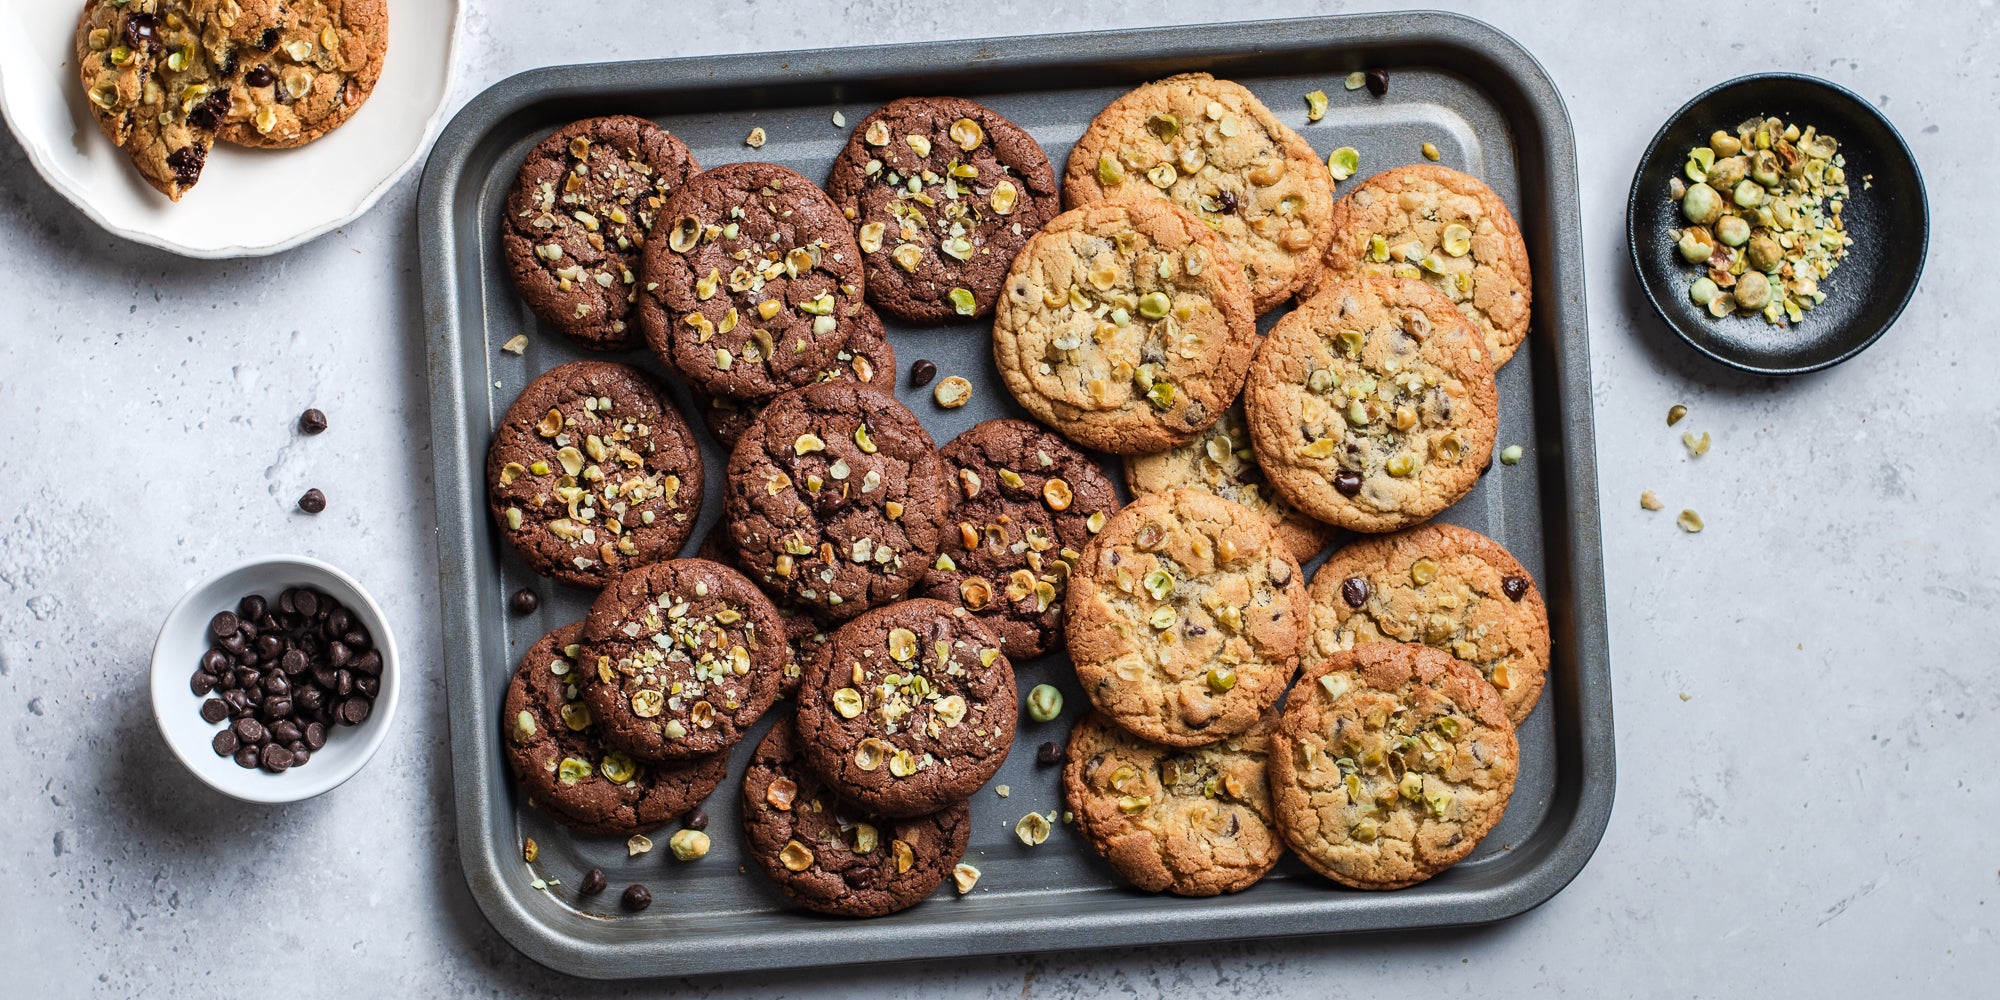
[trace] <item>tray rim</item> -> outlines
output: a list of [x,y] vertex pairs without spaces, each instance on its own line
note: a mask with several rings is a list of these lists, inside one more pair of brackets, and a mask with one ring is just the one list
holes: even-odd
[[[1384,894],[1381,909],[1311,910],[1286,901],[1244,906],[1200,924],[1200,939],[1249,939],[1460,926],[1495,922],[1533,909],[1565,888],[1592,858],[1608,823],[1616,786],[1608,639],[1582,257],[1581,207],[1574,130],[1565,104],[1547,71],[1518,41],[1483,21],[1452,12],[1422,11],[1243,21],[1025,36],[574,64],[533,69],[501,80],[467,102],[441,132],[423,173],[417,206],[435,482],[452,482],[473,467],[462,430],[468,414],[460,341],[459,252],[452,223],[471,152],[505,118],[538,103],[620,89],[604,72],[652,78],[651,91],[811,83],[934,71],[945,63],[1014,70],[1077,60],[1094,51],[1122,51],[1128,59],[1187,60],[1261,44],[1296,52],[1322,48],[1348,53],[1430,46],[1482,61],[1516,88],[1529,110],[1514,126],[1532,125],[1541,156],[1523,158],[1522,197],[1548,200],[1547,268],[1564,275],[1562,295],[1538,297],[1539,327],[1574,332],[1556,342],[1546,333],[1531,344],[1554,364],[1545,377],[1559,404],[1539,418],[1535,433],[1559,437],[1564,461],[1544,466],[1545,494],[1569,505],[1566,531],[1544,535],[1550,563],[1564,562],[1573,585],[1570,609],[1556,628],[1572,636],[1576,683],[1551,692],[1575,725],[1556,727],[1556,753],[1579,771],[1574,782],[1557,781],[1539,833],[1520,844],[1518,870],[1498,885],[1416,895]],[[454,766],[453,801],[462,874],[482,914],[508,943],[540,964],[569,974],[601,979],[725,973],[810,964],[723,947],[674,954],[664,939],[646,948],[566,937],[524,911],[502,874],[501,859],[475,818],[486,807],[479,780]],[[841,962],[898,961],[1193,941],[1145,918],[1079,915],[1023,929],[996,915],[947,939],[924,937],[869,954],[856,949]],[[480,630],[472,557],[480,522],[438,488],[436,492],[441,634],[464,637]],[[485,719],[460,718],[481,676],[474,642],[453,642],[444,649],[448,713],[454,747],[488,726]],[[802,926],[800,934],[818,941],[840,940],[855,924],[818,922]]]

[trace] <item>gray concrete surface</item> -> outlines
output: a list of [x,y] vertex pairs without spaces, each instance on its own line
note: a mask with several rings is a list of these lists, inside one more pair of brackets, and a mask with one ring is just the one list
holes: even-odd
[[[16,996],[472,995],[1221,996],[1988,996],[2000,971],[1994,902],[2000,899],[2000,792],[1982,764],[2000,720],[2000,659],[1985,636],[1999,610],[1996,447],[2000,423],[1991,251],[2000,223],[1994,137],[2000,118],[2000,20],[1991,1],[1621,5],[1451,2],[1512,32],[1546,63],[1568,101],[1579,135],[1620,766],[1617,808],[1597,856],[1572,886],[1538,911],[1489,929],[960,961],[810,974],[637,985],[579,984],[534,966],[488,930],[461,881],[452,844],[443,690],[436,675],[435,572],[411,177],[360,223],[270,260],[186,262],[105,236],[40,182],[11,138],[0,136],[0,303],[0,429],[0,749],[9,789],[0,817],[0,993]],[[1937,217],[1926,282],[1897,328],[1859,361],[1787,383],[1737,377],[1692,357],[1643,311],[1622,252],[1622,199],[1643,141],[1683,98],[1725,77],[1775,67],[1822,74],[1870,96],[1902,128],[1925,169]],[[413,673],[399,725],[370,769],[322,800],[280,810],[243,807],[205,791],[165,757],[148,714],[144,676],[155,626],[186,583],[242,555],[296,549],[337,560],[368,583],[398,626]],[[473,0],[460,53],[459,101],[513,72],[547,63],[1324,13],[1346,5],[1288,2],[919,3],[607,0],[564,7]],[[1678,401],[1715,449],[1691,461],[1661,418]],[[328,410],[334,430],[298,445],[288,424],[309,403]],[[291,501],[309,484],[327,489],[332,509],[315,520],[294,514]],[[1670,512],[1688,506],[1708,519],[1699,537],[1677,531]],[[1659,491],[1670,511],[1641,511],[1644,489]]]

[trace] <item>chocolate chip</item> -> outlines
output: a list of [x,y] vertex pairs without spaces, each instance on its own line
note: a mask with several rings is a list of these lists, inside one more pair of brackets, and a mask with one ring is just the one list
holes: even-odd
[[1345,496],[1351,497],[1358,495],[1362,488],[1363,482],[1361,475],[1357,472],[1349,470],[1341,470],[1335,473],[1333,481],[1336,490]]
[[324,511],[326,506],[326,499],[324,493],[317,488],[311,488],[298,499],[298,506],[301,511],[310,514],[318,514]]
[[260,754],[257,748],[245,746],[236,751],[234,758],[235,763],[240,767],[247,769],[253,769],[259,766]]
[[531,614],[538,608],[539,598],[531,589],[523,588],[516,591],[511,597],[509,603],[509,609],[514,615],[521,616]]
[[292,766],[293,760],[290,750],[276,744],[269,744],[262,749],[260,762],[265,769],[274,773],[282,772]]
[[310,722],[304,726],[303,741],[309,749],[318,750],[326,744],[326,729],[320,722]]
[[297,614],[313,617],[319,609],[319,595],[313,591],[302,589],[297,592],[294,598],[294,605]]
[[301,741],[302,733],[298,725],[290,719],[286,718],[277,722],[271,726],[270,731],[274,740],[288,746]]
[[355,660],[349,665],[349,669],[361,674],[376,675],[381,674],[381,659],[379,654],[372,651]]
[[[183,187],[191,186],[198,180],[204,166],[207,153],[206,148],[199,145],[194,145],[177,149],[167,157],[167,164],[172,168],[175,181]],[[227,90],[216,92],[226,95]]]
[[579,893],[587,895],[592,895],[602,892],[607,886],[607,881],[601,869],[593,868],[585,874],[579,886]]
[[937,365],[929,360],[921,359],[914,362],[909,369],[909,382],[912,387],[922,387],[930,384],[937,374],[938,370]]
[[335,668],[344,668],[349,665],[353,657],[352,652],[345,643],[336,640],[328,644],[327,657]]
[[253,622],[257,622],[266,617],[267,609],[267,604],[261,596],[253,594],[245,597],[239,602],[237,610],[240,619]]
[[228,658],[221,652],[211,648],[203,654],[200,663],[200,669],[204,672],[219,676],[228,671]]
[[269,27],[261,34],[257,48],[268,50],[276,46],[282,35],[277,27]]
[[[272,86],[276,78],[267,65],[260,64],[247,72],[244,76],[244,81],[249,87],[260,88]],[[318,430],[307,429],[306,416],[301,417],[301,429],[308,433],[318,433],[325,428],[325,416],[315,409],[306,411],[307,416],[317,415]]]
[[1224,190],[1219,193],[1218,198],[1221,207],[1221,211],[1225,214],[1233,214],[1237,211],[1239,204],[1237,196],[1233,191]]
[[379,696],[380,680],[377,676],[362,674],[354,674],[354,687],[363,696],[372,699]]
[[709,816],[704,808],[697,807],[684,818],[683,826],[691,830],[702,830],[706,828],[709,822]]
[[221,722],[229,716],[228,706],[219,698],[209,698],[201,705],[200,714],[204,721],[212,724]]
[[369,700],[365,698],[350,698],[340,704],[338,715],[340,721],[348,725],[358,725],[364,721],[370,713],[371,707]]
[[1366,87],[1371,94],[1377,97],[1385,96],[1388,88],[1388,72],[1384,69],[1370,69],[1365,72]]
[[197,671],[191,677],[190,684],[191,692],[197,696],[205,696],[215,689],[217,682],[217,676],[204,671]]
[[1056,743],[1050,741],[1041,743],[1037,749],[1036,756],[1037,765],[1050,766],[1061,762],[1062,756],[1061,750]]
[[273,723],[293,715],[294,701],[288,696],[273,695],[267,697],[265,701],[260,707],[260,714],[267,723]]
[[[299,416],[298,425],[300,432],[309,435],[316,435],[325,431],[328,427],[327,416],[318,408],[308,408]],[[256,83],[246,76],[246,83],[254,87],[265,86],[269,83]],[[268,81],[270,74],[268,70],[261,66],[251,72],[253,75],[261,69]]]
[[263,725],[253,718],[242,718],[237,720],[234,726],[234,731],[241,742],[248,744],[259,744],[265,742],[267,738],[267,734]]
[[1517,576],[1508,576],[1503,579],[1502,586],[1503,593],[1513,602],[1519,602],[1527,594],[1531,582],[1525,578]]
[[301,649],[295,647],[286,651],[279,660],[279,667],[287,676],[296,677],[305,671],[309,663],[309,659],[306,653]]
[[237,634],[240,626],[240,620],[233,612],[227,611],[218,612],[211,620],[210,631],[216,638],[226,641]]
[[124,23],[122,33],[127,47],[135,50],[149,47],[157,41],[157,19],[152,13],[133,13]]
[[1359,609],[1365,605],[1370,595],[1371,589],[1367,580],[1362,577],[1357,576],[1348,578],[1341,583],[1341,594],[1346,603],[1352,608]]
[[261,635],[256,641],[255,648],[260,660],[270,662],[277,661],[286,648],[282,639],[275,635]]
[[213,750],[219,756],[233,756],[239,748],[239,741],[235,733],[231,730],[226,729],[214,734],[211,745]]
[[621,897],[621,903],[625,909],[634,912],[643,911],[652,904],[652,895],[649,889],[643,884],[634,883],[626,888]]
[[301,744],[300,746],[292,747],[287,748],[291,751],[292,757],[292,767],[302,766],[308,762],[312,752]]

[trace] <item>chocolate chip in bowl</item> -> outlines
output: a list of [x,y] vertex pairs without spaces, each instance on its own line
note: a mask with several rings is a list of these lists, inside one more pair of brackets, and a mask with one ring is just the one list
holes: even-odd
[[219,791],[245,801],[271,803],[303,800],[332,789],[360,770],[385,738],[398,701],[399,677],[395,642],[380,609],[355,580],[328,564],[301,555],[257,558],[227,569],[192,587],[169,614],[153,650],[151,689],[155,717],[167,745],[195,775]]

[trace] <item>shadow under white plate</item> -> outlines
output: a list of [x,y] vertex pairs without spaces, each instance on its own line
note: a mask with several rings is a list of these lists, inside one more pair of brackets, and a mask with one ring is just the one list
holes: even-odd
[[265,255],[298,245],[358,218],[427,153],[445,110],[460,19],[460,0],[388,0],[390,30],[384,72],[370,99],[349,121],[319,140],[292,150],[255,150],[217,142],[199,183],[176,204],[154,190],[99,128],[79,84],[73,37],[84,0],[0,0],[0,111],[39,172],[49,184],[105,229],[121,237],[192,257],[219,258]]

